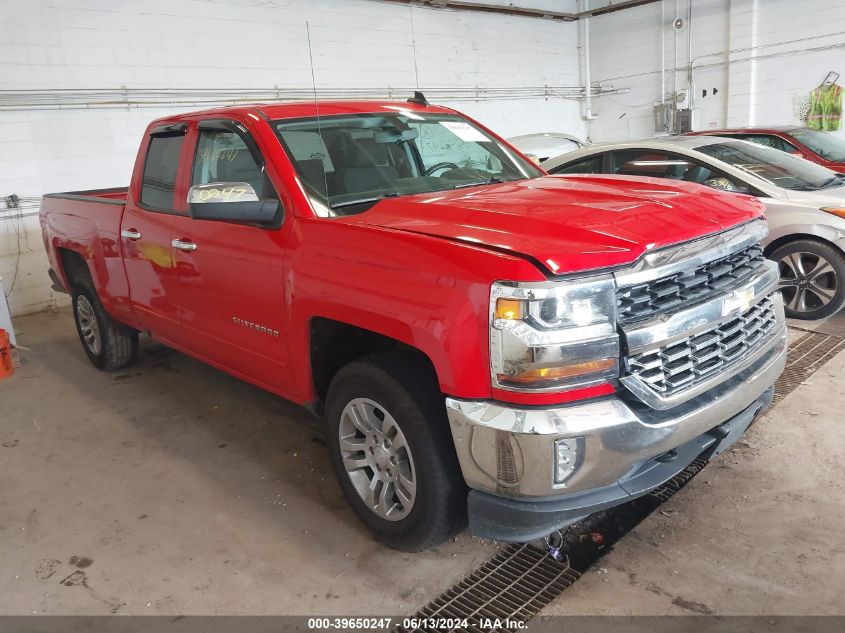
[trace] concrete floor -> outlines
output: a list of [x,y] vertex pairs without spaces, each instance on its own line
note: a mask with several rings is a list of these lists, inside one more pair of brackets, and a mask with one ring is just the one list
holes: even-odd
[[[497,545],[464,535],[433,551],[413,555],[392,551],[372,541],[343,501],[312,418],[295,407],[155,343],[143,342],[140,363],[121,373],[104,374],[92,368],[83,354],[68,310],[16,319],[19,344],[29,348],[16,375],[0,384],[0,473],[0,614],[410,614],[492,555]],[[845,353],[836,358],[761,420],[735,451],[721,456],[685,489],[621,541],[611,553],[544,611],[544,615],[608,613],[845,613],[840,589],[845,583],[845,493],[841,478],[845,436],[838,424],[845,401],[837,378],[845,369]],[[845,333],[845,316],[822,325]]]

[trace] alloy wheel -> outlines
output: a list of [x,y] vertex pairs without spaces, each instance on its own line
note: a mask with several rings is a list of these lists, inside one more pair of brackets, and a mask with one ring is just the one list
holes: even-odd
[[839,282],[835,269],[826,259],[816,254],[807,252],[796,252],[785,256],[778,262],[780,273],[779,287],[782,291],[786,307],[796,312],[812,312],[826,307],[834,298],[838,290]]
[[401,520],[411,512],[416,498],[417,482],[414,461],[403,432],[394,418],[384,407],[372,400],[365,398],[357,398],[350,401],[343,409],[338,429],[338,438],[343,464],[350,481],[368,508],[379,517],[392,521]]
[[80,331],[83,339],[90,352],[95,356],[99,356],[102,346],[102,342],[100,329],[93,306],[85,295],[79,295],[76,304],[76,313]]

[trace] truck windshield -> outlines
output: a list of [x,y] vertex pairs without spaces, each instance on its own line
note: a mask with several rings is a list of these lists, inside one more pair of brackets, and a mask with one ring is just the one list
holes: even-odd
[[310,196],[316,212],[323,217],[361,213],[385,197],[416,194],[539,177],[544,174],[533,163],[508,148],[465,119],[457,115],[421,113],[397,108],[397,113],[335,115],[316,118],[273,121],[273,125]]
[[845,141],[828,133],[819,131],[804,129],[791,130],[785,134],[794,139],[808,148],[816,154],[827,160],[835,162],[845,162]]
[[697,151],[729,164],[767,181],[776,186],[792,190],[813,191],[833,186],[841,186],[842,182],[836,173],[824,167],[781,151],[744,141],[730,141],[721,143],[699,147]]

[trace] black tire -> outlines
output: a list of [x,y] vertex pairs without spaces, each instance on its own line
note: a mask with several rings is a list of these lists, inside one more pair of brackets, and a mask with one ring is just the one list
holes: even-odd
[[[129,365],[136,359],[138,350],[138,333],[112,319],[106,312],[101,303],[95,290],[85,281],[77,281],[74,286],[72,294],[73,312],[77,330],[82,346],[93,365],[102,371],[116,371]],[[100,346],[93,345],[87,338],[84,330],[91,331],[84,322],[84,318],[81,313],[86,313],[86,309],[80,310],[81,305],[93,314],[98,330]]]
[[[799,239],[779,247],[767,256],[779,264],[781,279],[781,285],[787,317],[798,319],[812,320],[825,318],[838,312],[845,303],[845,255],[832,244],[818,240],[808,239]],[[829,266],[826,272],[818,274],[825,261]]]
[[[465,527],[467,508],[467,489],[455,454],[442,395],[434,378],[414,356],[388,353],[355,361],[342,368],[333,378],[328,393],[326,411],[329,434],[327,442],[334,470],[345,497],[358,517],[381,541],[394,548],[410,552],[422,551],[442,543]],[[340,444],[341,418],[348,404],[362,397],[382,406],[393,419],[403,435],[415,466],[416,496],[407,515],[397,521],[383,518],[363,500],[346,470]]]

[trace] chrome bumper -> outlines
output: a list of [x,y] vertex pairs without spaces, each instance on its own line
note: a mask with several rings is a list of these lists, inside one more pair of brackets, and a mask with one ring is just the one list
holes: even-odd
[[[642,403],[616,396],[551,409],[517,408],[498,403],[446,399],[447,412],[456,449],[465,480],[471,488],[502,497],[539,501],[610,485],[631,472],[644,462],[679,447],[737,415],[759,399],[773,384],[785,367],[787,342],[786,328],[781,319],[773,334],[748,363],[744,363],[721,376],[719,384],[703,393],[667,410],[653,409]],[[578,438],[583,450],[580,467],[564,484],[554,482],[554,441],[561,438]]]

